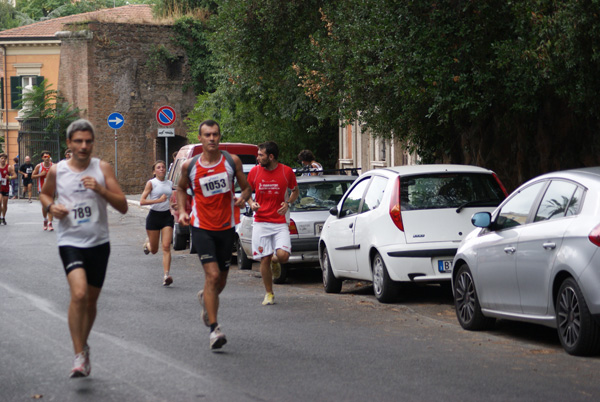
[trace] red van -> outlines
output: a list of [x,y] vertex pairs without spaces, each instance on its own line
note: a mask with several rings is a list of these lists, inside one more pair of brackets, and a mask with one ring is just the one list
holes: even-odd
[[[178,152],[169,170],[167,178],[173,182],[173,194],[171,197],[172,206],[171,211],[175,220],[175,225],[173,233],[173,246],[174,250],[182,250],[187,248],[190,238],[189,226],[179,226],[178,221],[179,216],[177,208],[177,202],[175,189],[182,173],[182,167],[185,161],[201,153],[202,153],[202,144],[190,144],[182,147]],[[218,149],[228,151],[229,153],[237,155],[240,159],[243,165],[243,170],[246,175],[257,162],[258,146],[253,144],[237,143],[220,143]],[[192,196],[189,191],[185,208],[190,214],[191,208]]]

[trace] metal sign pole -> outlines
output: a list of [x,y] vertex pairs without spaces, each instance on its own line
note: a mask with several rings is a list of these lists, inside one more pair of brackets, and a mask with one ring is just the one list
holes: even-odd
[[117,131],[116,129],[114,130],[115,134],[115,175],[118,179],[118,172],[117,155]]

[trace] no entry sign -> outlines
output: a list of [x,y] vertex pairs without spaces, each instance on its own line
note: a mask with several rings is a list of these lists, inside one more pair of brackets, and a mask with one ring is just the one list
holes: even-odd
[[169,126],[173,124],[176,118],[176,114],[173,108],[169,106],[163,106],[158,109],[156,116],[158,123],[164,126]]

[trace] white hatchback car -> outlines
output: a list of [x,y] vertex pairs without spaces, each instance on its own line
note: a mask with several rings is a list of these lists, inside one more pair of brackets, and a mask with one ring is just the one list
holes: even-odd
[[478,167],[461,165],[415,165],[372,170],[361,175],[343,197],[337,207],[331,209],[322,231],[319,243],[319,254],[325,292],[330,293],[340,293],[343,278],[373,281],[374,294],[380,302],[391,302],[395,300],[401,282],[445,282],[449,284],[453,259],[459,244],[472,229],[471,216],[478,211],[492,211],[506,196],[506,191],[497,177],[492,171]]

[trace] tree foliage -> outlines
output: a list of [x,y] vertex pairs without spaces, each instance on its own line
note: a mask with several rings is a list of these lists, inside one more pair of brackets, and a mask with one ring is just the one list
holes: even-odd
[[24,111],[23,119],[28,120],[32,119],[47,120],[46,130],[52,132],[59,134],[60,144],[64,147],[66,130],[69,124],[77,119],[81,112],[79,108],[73,108],[60,94],[57,90],[51,89],[52,86],[45,78],[40,84],[32,86],[31,91],[23,91],[23,94],[18,104],[18,108]]
[[483,0],[413,1],[391,0],[261,0],[169,1],[193,6],[197,3],[210,16],[202,42],[209,52],[194,57],[212,59],[207,65],[198,65],[198,76],[214,83],[200,98],[195,111],[190,116],[190,125],[205,117],[220,118],[229,136],[254,142],[272,138],[286,146],[284,154],[294,154],[293,149],[309,147],[327,161],[336,160],[337,120],[358,121],[376,135],[400,139],[417,151],[425,162],[447,162],[475,164],[495,169],[510,188],[537,174],[552,170],[600,164],[600,137],[598,133],[600,106],[600,0]]
[[78,1],[66,0],[19,0],[17,3],[17,9],[28,16],[33,20],[37,21],[88,12],[102,9],[123,6],[129,4],[144,4],[149,2],[145,0],[82,0]]

